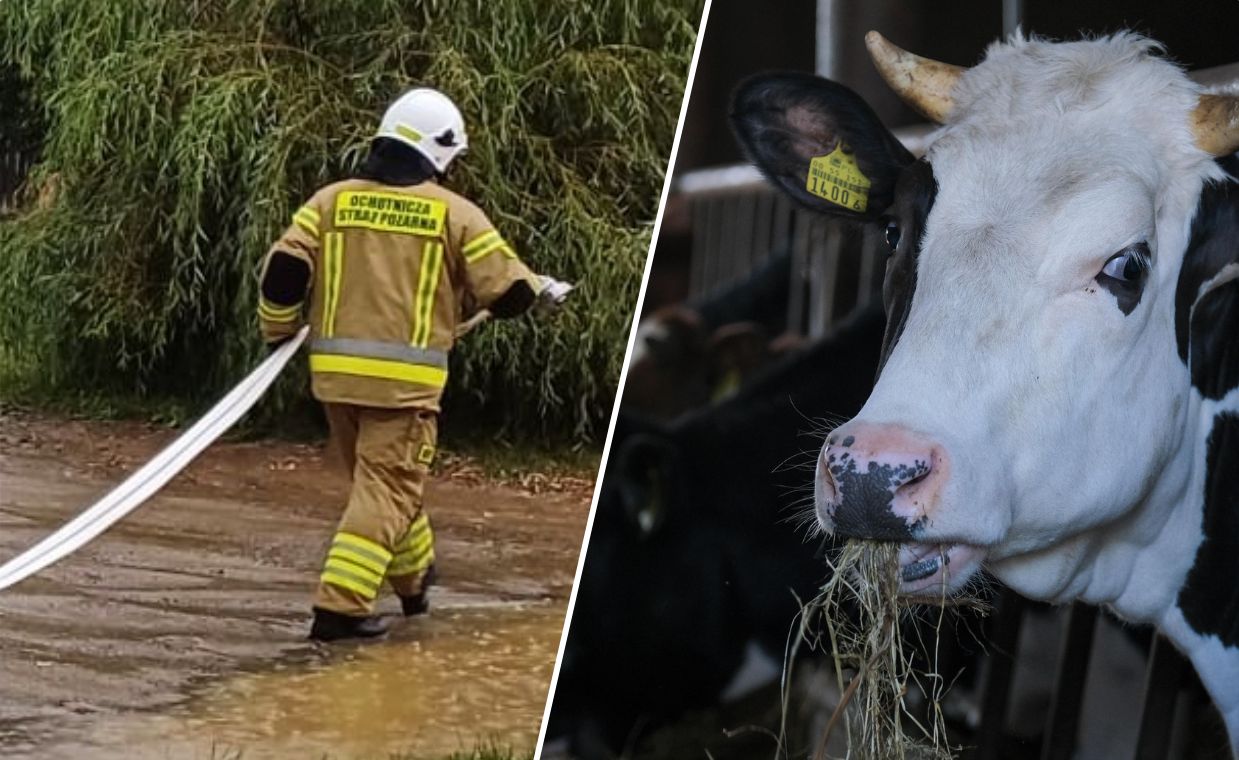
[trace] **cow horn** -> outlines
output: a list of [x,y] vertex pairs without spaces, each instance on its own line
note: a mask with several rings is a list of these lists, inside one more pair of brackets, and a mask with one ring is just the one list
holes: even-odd
[[953,107],[952,90],[965,68],[918,56],[902,49],[890,42],[876,31],[869,31],[865,37],[866,46],[879,72],[890,87],[909,105],[935,123],[943,124]]
[[1191,124],[1196,146],[1215,157],[1227,156],[1239,150],[1239,95],[1202,94],[1192,115]]

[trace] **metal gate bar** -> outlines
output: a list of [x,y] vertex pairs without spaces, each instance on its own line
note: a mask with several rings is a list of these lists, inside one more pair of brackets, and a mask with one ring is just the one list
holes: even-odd
[[1098,612],[1098,608],[1080,603],[1074,603],[1068,612],[1067,627],[1059,660],[1059,669],[1047,722],[1041,756],[1042,760],[1071,760],[1076,746],[1082,705]]
[[986,675],[984,679],[983,701],[979,731],[976,760],[1002,760],[1002,744],[1014,670],[1025,604],[1024,599],[1008,589],[1002,593],[995,602],[993,623],[988,635],[990,654],[986,661]]
[[1135,760],[1166,760],[1169,756],[1174,720],[1175,707],[1187,670],[1188,664],[1181,654],[1161,636],[1157,636],[1152,643],[1147,674],[1140,730]]

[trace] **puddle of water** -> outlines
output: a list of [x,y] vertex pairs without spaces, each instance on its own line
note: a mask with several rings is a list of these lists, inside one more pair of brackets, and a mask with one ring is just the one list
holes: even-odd
[[437,610],[429,617],[401,624],[387,643],[346,648],[323,663],[243,676],[211,686],[168,714],[122,715],[96,723],[81,740],[39,749],[40,758],[196,758],[228,760],[240,752],[243,760],[269,757],[346,760],[387,757],[396,752],[412,753],[419,758],[438,758],[491,743],[521,752],[531,749],[536,740],[563,620],[561,605],[516,609]]

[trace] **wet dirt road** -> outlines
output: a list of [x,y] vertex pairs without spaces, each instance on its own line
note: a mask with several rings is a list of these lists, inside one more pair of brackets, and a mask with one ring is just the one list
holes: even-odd
[[[549,493],[486,483],[464,467],[437,477],[427,488],[427,504],[438,536],[439,577],[429,617],[401,622],[383,645],[326,647],[305,641],[309,595],[348,486],[334,459],[318,447],[267,442],[217,444],[161,494],[95,542],[42,573],[0,594],[0,756],[39,758],[220,758],[241,749],[246,757],[383,757],[398,750],[432,758],[489,741],[522,750],[533,747],[588,511],[588,482],[535,482]],[[0,413],[0,562],[21,551],[86,507],[170,440],[174,432],[130,424],[85,423]],[[395,601],[387,597],[380,609],[395,613]]]

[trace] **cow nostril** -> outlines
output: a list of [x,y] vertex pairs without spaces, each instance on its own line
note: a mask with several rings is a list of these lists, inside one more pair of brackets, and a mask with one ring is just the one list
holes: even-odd
[[912,486],[924,480],[929,476],[931,472],[929,468],[924,468],[919,473],[903,484],[905,486]]
[[817,491],[816,496],[819,500],[830,502],[835,500],[837,496],[836,480],[831,467],[823,458],[819,459],[816,476],[816,487]]

